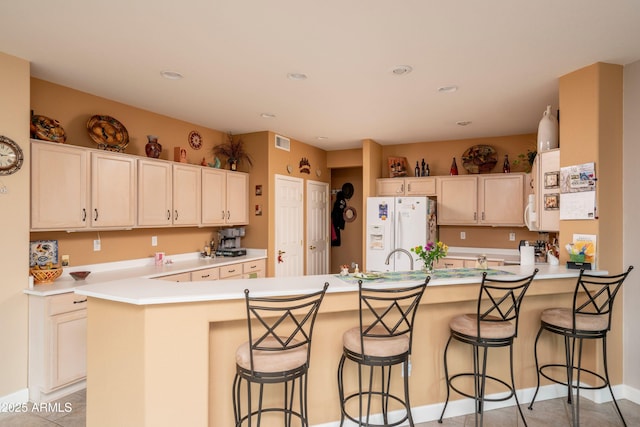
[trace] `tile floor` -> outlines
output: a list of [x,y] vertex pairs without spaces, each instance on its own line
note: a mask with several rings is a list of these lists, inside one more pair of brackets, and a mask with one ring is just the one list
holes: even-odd
[[[86,392],[82,390],[59,400],[49,407],[54,411],[37,411],[38,407],[34,407],[29,403],[27,413],[12,413],[0,412],[0,427],[85,427]],[[536,402],[533,411],[529,411],[524,404],[523,410],[529,427],[555,427],[570,426],[571,409],[566,403],[564,399],[555,399]],[[612,403],[596,404],[586,399],[581,399],[581,427],[607,427],[622,426],[621,422]],[[486,412],[484,416],[484,426],[489,427],[512,427],[524,425],[515,406]],[[444,419],[442,425],[435,421],[417,424],[416,427],[454,427],[475,426],[474,414],[452,418]],[[628,426],[640,426],[640,406],[627,400],[618,400]]]

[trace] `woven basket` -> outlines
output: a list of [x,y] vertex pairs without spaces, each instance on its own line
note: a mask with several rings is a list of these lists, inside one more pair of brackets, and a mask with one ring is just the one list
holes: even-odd
[[34,284],[47,284],[51,283],[62,275],[63,269],[61,268],[56,268],[54,269],[41,270],[39,269],[31,269],[30,272],[34,279]]

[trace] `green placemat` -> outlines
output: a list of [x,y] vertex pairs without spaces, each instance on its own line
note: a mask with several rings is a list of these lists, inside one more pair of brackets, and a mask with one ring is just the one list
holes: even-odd
[[[430,274],[432,280],[439,279],[464,278],[471,277],[481,277],[482,273],[486,271],[488,276],[513,275],[514,273],[494,269],[466,268],[455,268],[453,269],[438,269]],[[417,282],[425,280],[427,274],[421,271],[413,271],[409,272],[406,271],[402,272],[386,272],[381,275],[383,276],[369,279],[365,278],[361,280],[366,283],[409,282]],[[344,276],[338,274],[337,277],[346,282],[357,284],[360,279],[352,275]]]

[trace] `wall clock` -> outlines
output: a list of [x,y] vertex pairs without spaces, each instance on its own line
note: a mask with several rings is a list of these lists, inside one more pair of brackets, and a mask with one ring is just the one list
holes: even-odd
[[22,166],[24,158],[22,150],[14,141],[4,136],[0,136],[0,175],[9,175],[18,171]]
[[197,150],[201,148],[202,146],[202,138],[198,131],[193,131],[189,133],[188,139],[189,143],[192,148]]

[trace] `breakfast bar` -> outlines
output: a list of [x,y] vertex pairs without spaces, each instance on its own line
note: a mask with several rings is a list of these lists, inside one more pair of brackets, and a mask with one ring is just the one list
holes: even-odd
[[[329,287],[318,316],[314,332],[309,379],[309,425],[336,425],[340,418],[336,380],[336,370],[342,350],[341,332],[357,324],[358,308],[357,278],[334,275],[177,283],[145,278],[124,279],[78,287],[74,292],[88,297],[87,378],[87,426],[163,426],[188,425],[194,427],[233,425],[231,388],[235,371],[235,350],[247,337],[243,289],[248,288],[254,296],[294,295],[318,290],[328,281]],[[414,419],[419,422],[437,419],[446,392],[442,354],[449,333],[448,322],[456,314],[475,311],[482,269],[461,269],[456,275],[453,270],[436,270],[424,294],[415,324],[410,385]],[[545,308],[570,303],[578,271],[559,266],[542,265],[522,305],[518,338],[515,345],[516,386],[520,390],[535,387],[534,341],[539,325],[539,314]],[[370,280],[370,284],[381,287],[403,286],[424,281],[424,273],[414,273]],[[490,275],[530,275],[535,266],[506,266],[488,270]],[[491,356],[489,370],[504,367],[508,357],[506,353]],[[450,369],[469,369],[470,358],[461,356],[450,361]],[[540,356],[544,358],[559,353],[560,342],[550,341]],[[594,365],[594,351],[586,352],[586,365]],[[396,374],[395,386],[401,385],[399,369]],[[274,393],[273,399],[280,399],[281,393]]]

